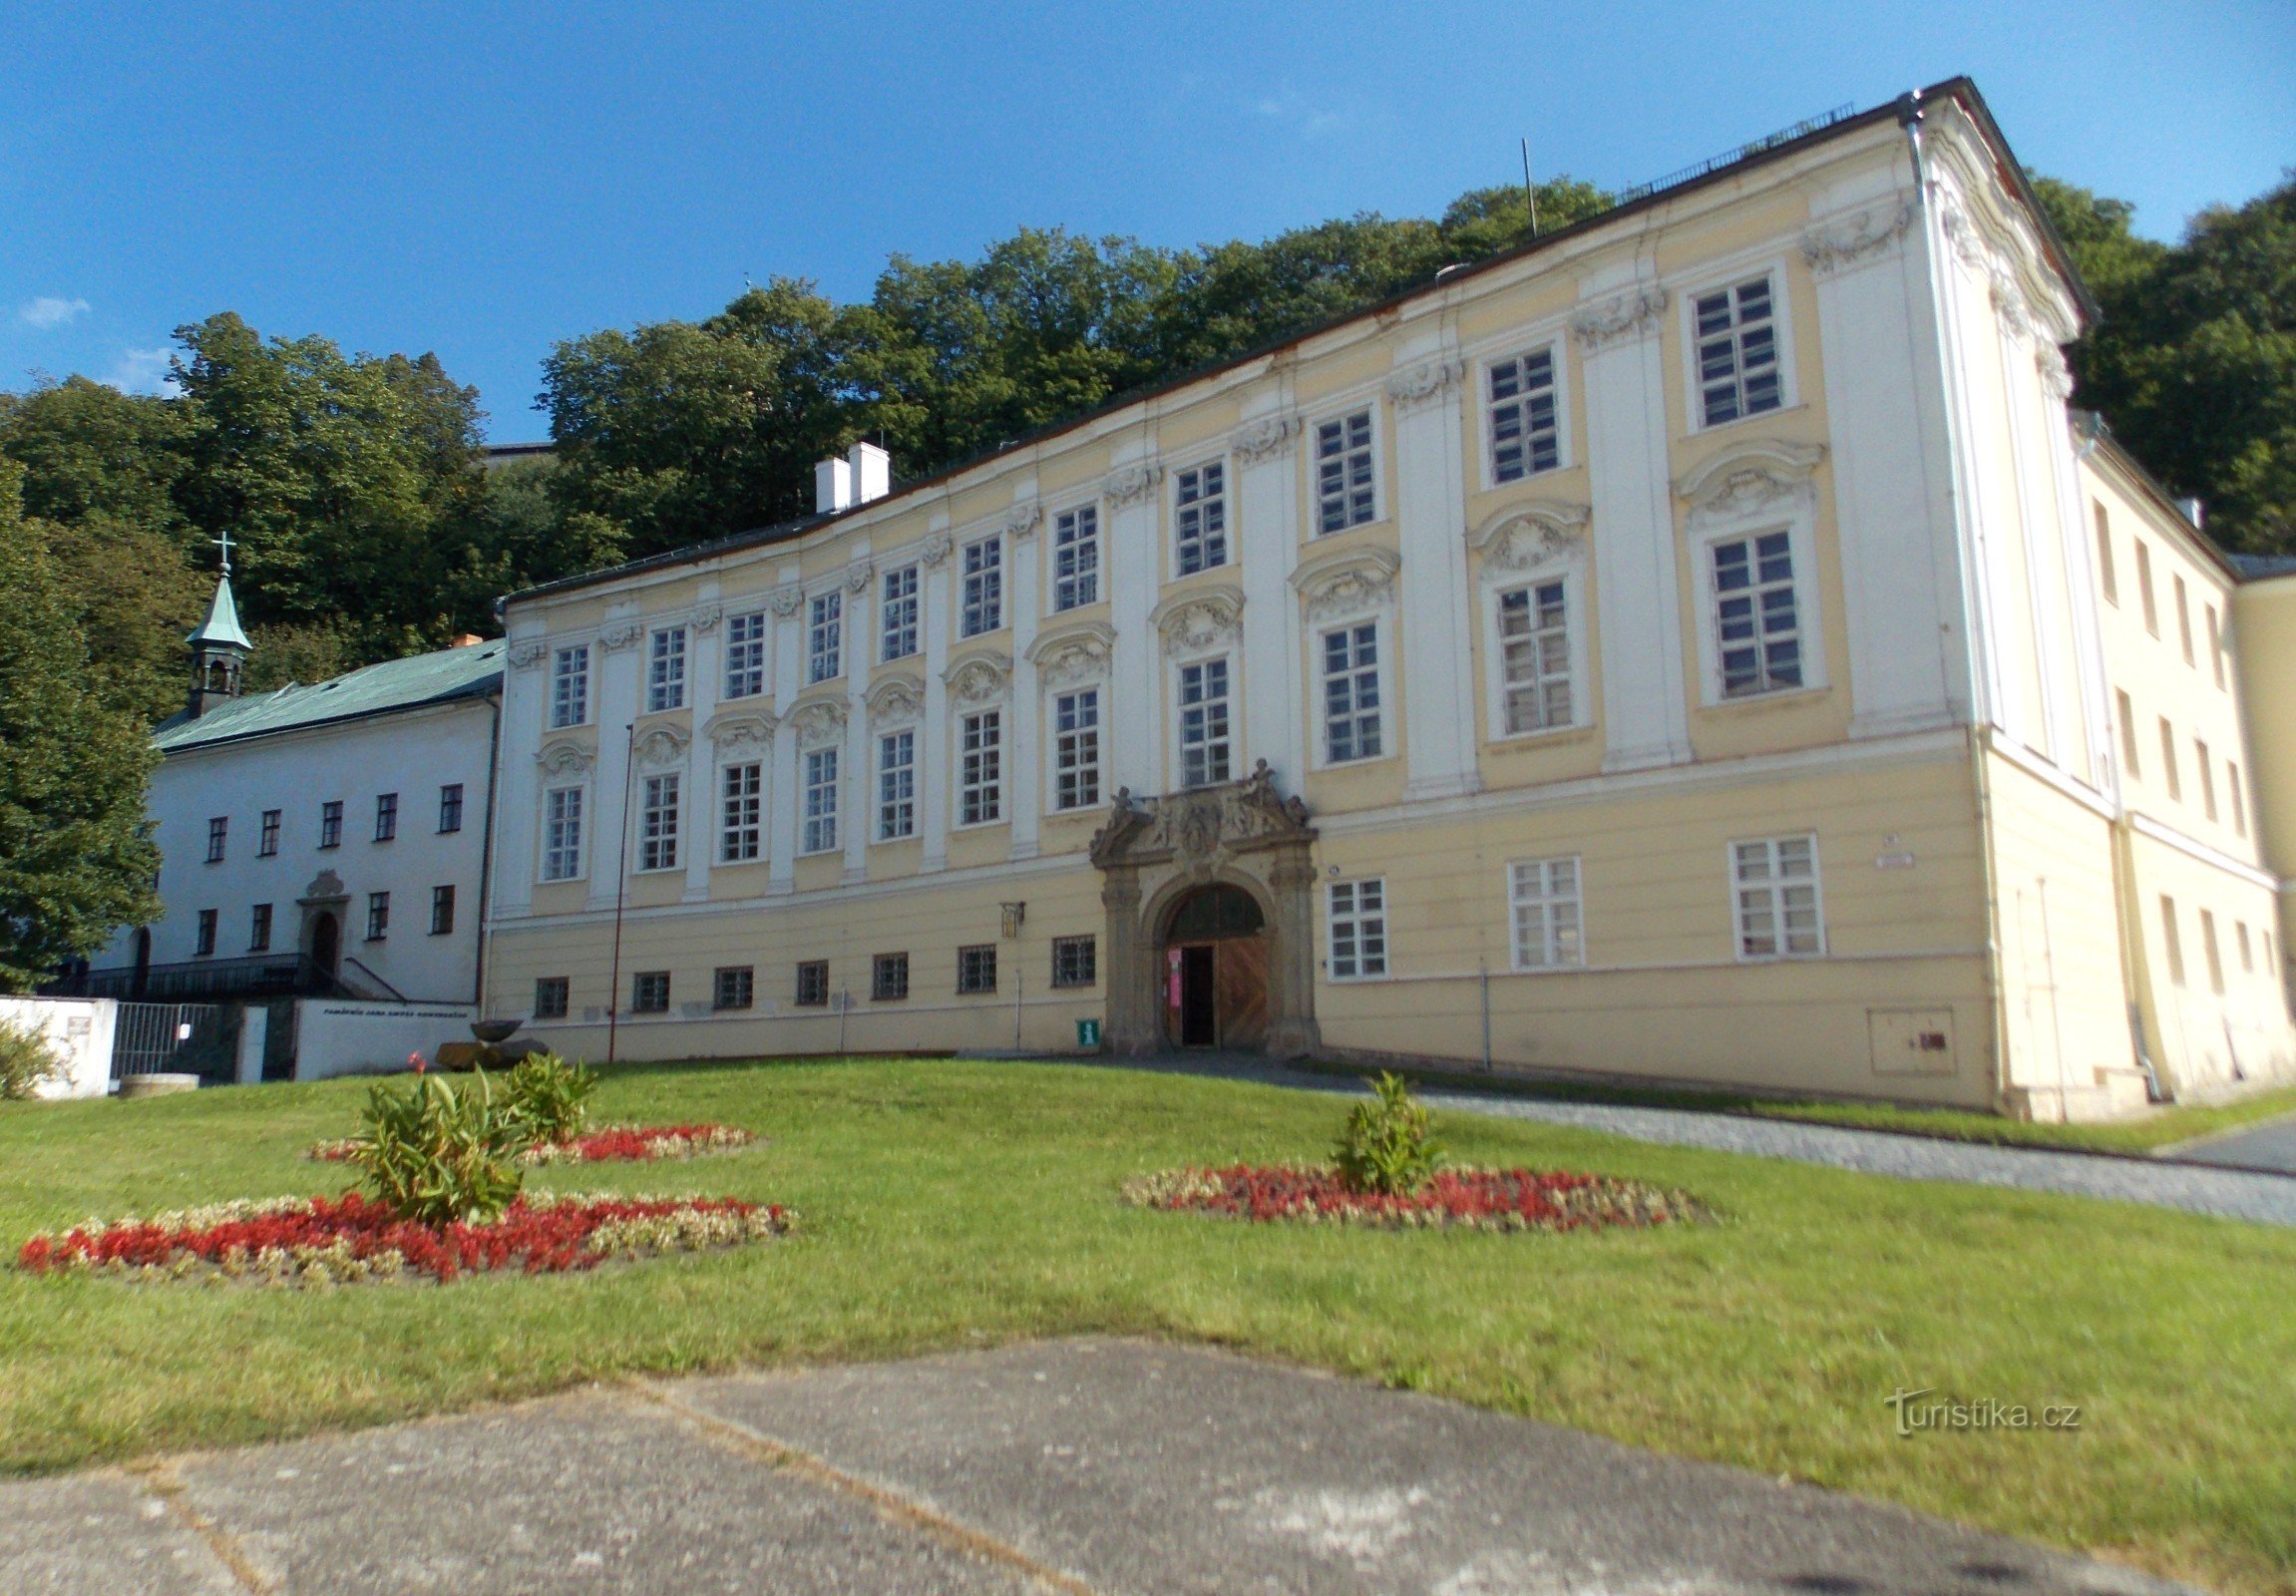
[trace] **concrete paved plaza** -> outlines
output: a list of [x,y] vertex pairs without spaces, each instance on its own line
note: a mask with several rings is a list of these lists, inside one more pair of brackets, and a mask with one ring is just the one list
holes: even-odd
[[1732,1596],[1746,1592],[2028,1596],[2163,1591],[2177,1587],[1836,1493],[1660,1455],[1458,1404],[1205,1351],[1127,1340],[1079,1340],[880,1365],[591,1389],[507,1409],[0,1487],[0,1590],[15,1593],[301,1593],[723,1592],[1412,1593],[1416,1596]]

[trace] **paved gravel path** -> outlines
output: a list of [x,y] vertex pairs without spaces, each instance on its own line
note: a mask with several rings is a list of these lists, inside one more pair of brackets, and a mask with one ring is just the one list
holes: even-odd
[[2296,1114],[2290,1114],[2235,1131],[2180,1145],[2173,1150],[2174,1160],[2187,1163],[2232,1165],[2250,1168],[2276,1169],[2296,1176]]
[[[1460,1404],[1211,1352],[1132,1340],[1088,1339],[861,1367],[598,1388],[487,1412],[36,1481],[0,1482],[0,1591],[116,1596],[351,1596],[378,1591],[802,1596],[2152,1596],[2185,1588],[1841,1493],[1646,1451]],[[1865,1421],[1889,1422],[1878,1395]]]
[[[1564,1102],[1502,1095],[1428,1090],[1421,1100],[1444,1110],[1541,1121],[1612,1133],[1645,1141],[1787,1159],[1878,1175],[2060,1192],[2149,1204],[2262,1223],[2296,1226],[2296,1176],[2049,1150],[1990,1146],[1932,1138],[1669,1108]],[[1276,1066],[1250,1057],[1178,1055],[1146,1060],[1140,1067],[1245,1079],[1291,1087],[1352,1094],[1360,1089],[1351,1079]]]

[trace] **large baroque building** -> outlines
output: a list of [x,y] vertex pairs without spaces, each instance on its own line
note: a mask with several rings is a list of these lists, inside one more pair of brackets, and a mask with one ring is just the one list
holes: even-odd
[[2063,356],[2091,307],[1974,87],[1960,80],[1762,148],[1353,316],[890,492],[878,451],[822,466],[823,515],[512,596],[486,1004],[575,1053],[651,1057],[874,1049],[1073,1048],[1089,1020],[1116,1051],[1208,1044],[1748,1084],[2086,1117],[2292,1068],[2276,881],[2259,850],[2271,800],[2250,782],[2231,572],[2109,441],[2069,414]]

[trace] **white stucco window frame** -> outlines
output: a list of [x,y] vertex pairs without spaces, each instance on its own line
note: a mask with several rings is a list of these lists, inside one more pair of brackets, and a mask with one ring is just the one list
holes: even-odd
[[1248,731],[1246,724],[1244,598],[1240,587],[1187,587],[1168,597],[1151,611],[1149,621],[1162,637],[1162,657],[1158,689],[1163,695],[1165,789],[1183,790],[1181,671],[1187,666],[1224,658],[1228,662],[1229,744],[1229,782],[1239,778]]
[[[1340,395],[1328,396],[1313,408],[1302,411],[1299,454],[1305,471],[1306,513],[1302,525],[1304,547],[1360,533],[1389,523],[1392,515],[1392,487],[1390,480],[1388,406],[1383,377]],[[1369,415],[1373,513],[1369,520],[1328,534],[1321,530],[1321,503],[1318,445],[1321,426],[1366,411]]]
[[[1469,548],[1476,557],[1478,616],[1482,628],[1481,667],[1484,690],[1484,738],[1489,744],[1515,746],[1571,735],[1595,725],[1591,635],[1592,610],[1588,588],[1590,508],[1549,499],[1513,505],[1493,514],[1468,535]],[[1569,628],[1569,664],[1573,714],[1566,724],[1517,732],[1508,730],[1505,711],[1506,682],[1500,622],[1500,601],[1506,593],[1559,579],[1564,583]]]
[[[1000,652],[976,647],[955,659],[944,673],[946,692],[946,723],[939,732],[944,742],[939,754],[948,778],[948,828],[951,834],[992,830],[1012,823],[1015,779],[1013,764],[1015,707],[1011,658]],[[962,730],[964,717],[991,710],[999,712],[997,816],[968,823],[962,820]],[[920,770],[929,752],[923,745],[919,750]]]
[[[1039,815],[1052,819],[1100,812],[1109,802],[1114,699],[1112,674],[1115,632],[1104,620],[1067,619],[1040,632],[1024,656],[1037,667],[1038,702],[1033,711],[1038,717]],[[1054,710],[1058,696],[1090,688],[1099,692],[1099,800],[1090,805],[1062,809],[1057,802],[1057,724]]]
[[[1570,355],[1567,318],[1554,317],[1499,335],[1483,338],[1461,349],[1467,368],[1474,433],[1479,460],[1477,482],[1481,492],[1522,491],[1580,465],[1574,450],[1575,401],[1573,390],[1575,367]],[[1498,363],[1543,350],[1550,353],[1556,377],[1555,388],[1558,465],[1507,482],[1496,479],[1489,390],[1490,373]]]
[[[1717,453],[1686,474],[1676,485],[1676,496],[1685,503],[1680,525],[1692,571],[1700,677],[1699,704],[1704,708],[1740,709],[1825,693],[1831,686],[1826,653],[1826,619],[1817,557],[1815,468],[1825,455],[1824,446],[1751,438]],[[1798,686],[1727,697],[1722,691],[1718,606],[1712,552],[1715,544],[1783,531],[1788,535],[1803,680]]]
[[[1165,474],[1162,510],[1169,530],[1164,542],[1163,565],[1167,584],[1202,579],[1217,573],[1234,573],[1241,565],[1238,518],[1239,463],[1231,447],[1223,445],[1209,452],[1180,459]],[[1182,576],[1179,563],[1179,478],[1185,472],[1200,471],[1211,466],[1221,467],[1226,558],[1219,564]],[[1374,459],[1374,487],[1375,501],[1379,473]]]
[[[1040,624],[1064,624],[1071,617],[1110,603],[1111,569],[1110,510],[1097,484],[1044,502],[1039,534],[1042,540]],[[1089,508],[1095,512],[1096,596],[1092,602],[1057,608],[1058,517]],[[1011,622],[1012,584],[1010,564],[1014,539],[1007,536],[1005,597],[1007,628]],[[961,621],[961,593],[962,573],[959,565],[957,576],[958,587],[957,617]]]
[[[1310,770],[1372,768],[1401,757],[1399,726],[1395,713],[1397,684],[1395,615],[1400,559],[1388,549],[1350,545],[1312,551],[1289,577],[1302,608],[1302,626],[1308,653],[1303,683],[1311,696]],[[1331,759],[1325,695],[1324,645],[1329,634],[1367,622],[1373,623],[1380,748],[1378,755],[1339,760]]]
[[[1682,353],[1680,373],[1687,435],[1694,437],[1721,434],[1758,424],[1798,410],[1802,405],[1794,330],[1792,288],[1787,254],[1773,243],[1709,264],[1698,276],[1668,285],[1676,301]],[[1697,297],[1724,288],[1732,289],[1754,277],[1767,275],[1772,305],[1772,324],[1780,381],[1779,407],[1710,425],[1705,420],[1699,368],[1696,305]]]
[[[537,833],[533,868],[536,885],[544,888],[586,882],[590,877],[596,839],[595,821],[596,817],[594,758],[586,750],[566,743],[544,749],[537,788]],[[546,873],[550,850],[550,806],[553,793],[572,790],[581,794],[580,840],[576,850],[576,870],[568,876],[552,877]]]
[[[597,725],[602,650],[600,638],[594,630],[556,635],[542,632],[530,640],[543,651],[537,662],[540,677],[541,717],[544,738]],[[560,652],[579,647],[587,650],[584,672],[584,712],[581,718],[561,724],[555,721],[557,669]],[[520,638],[517,643],[523,644],[530,639]]]
[[[702,730],[710,745],[710,756],[705,763],[708,783],[706,802],[708,854],[709,869],[746,870],[771,862],[773,809],[780,796],[774,789],[773,741],[780,723],[770,707],[770,695],[726,701],[734,706],[712,717]],[[723,857],[725,772],[732,767],[750,764],[760,765],[760,848],[752,859],[728,860]]]

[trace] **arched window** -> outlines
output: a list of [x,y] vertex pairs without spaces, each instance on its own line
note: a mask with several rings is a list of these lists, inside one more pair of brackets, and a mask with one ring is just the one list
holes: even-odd
[[1213,884],[1190,893],[1173,909],[1166,940],[1173,942],[1210,940],[1259,934],[1265,922],[1259,903],[1247,892],[1230,884]]

